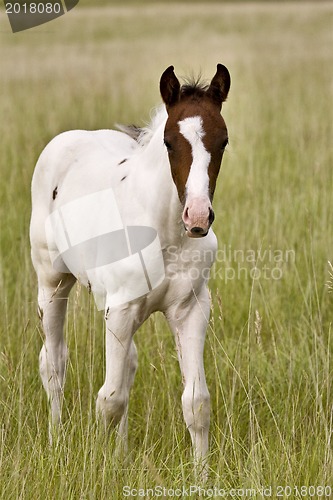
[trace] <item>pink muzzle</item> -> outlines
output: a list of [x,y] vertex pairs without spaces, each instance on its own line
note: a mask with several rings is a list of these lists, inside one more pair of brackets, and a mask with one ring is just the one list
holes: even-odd
[[210,227],[214,220],[214,213],[209,199],[207,198],[203,199],[199,198],[195,198],[186,202],[182,217],[184,224],[186,230],[189,237],[196,238],[202,237],[206,236],[208,232]]

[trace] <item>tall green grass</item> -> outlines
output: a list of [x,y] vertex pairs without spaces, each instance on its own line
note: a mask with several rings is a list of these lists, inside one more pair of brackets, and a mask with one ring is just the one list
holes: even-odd
[[123,487],[181,487],[193,484],[190,444],[180,405],[181,385],[173,339],[161,314],[150,318],[137,334],[140,364],[132,394],[129,418],[129,455],[124,462],[112,457],[112,441],[106,444],[95,422],[95,399],[104,375],[103,321],[86,291],[79,286],[73,290],[65,329],[70,350],[62,433],[51,448],[48,444],[46,399],[38,374],[38,354],[42,344],[42,333],[36,313],[36,282],[29,255],[30,180],[39,152],[54,135],[69,128],[111,128],[115,122],[142,122],[149,120],[149,110],[159,102],[158,77],[167,66],[174,63],[178,76],[200,72],[211,78],[219,61],[231,71],[232,88],[223,112],[229,128],[230,146],[224,159],[214,203],[220,251],[211,278],[212,309],[205,354],[207,378],[212,398],[210,476],[208,484],[226,489],[286,485],[291,487],[333,485],[332,437],[333,424],[332,351],[332,317],[333,297],[329,290],[333,219],[332,128],[332,5],[316,2],[301,4],[213,4],[177,5],[123,6],[98,9],[77,9],[57,21],[13,36],[5,18],[0,18],[0,114],[1,118],[0,205],[0,498],[123,498]]

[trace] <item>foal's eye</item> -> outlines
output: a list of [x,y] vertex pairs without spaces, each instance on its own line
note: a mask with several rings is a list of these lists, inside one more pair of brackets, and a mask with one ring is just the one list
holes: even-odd
[[168,151],[171,151],[172,150],[172,146],[171,146],[170,142],[169,142],[165,139],[164,138],[164,143]]
[[228,138],[226,138],[222,144],[221,149],[224,150],[227,146],[229,142]]

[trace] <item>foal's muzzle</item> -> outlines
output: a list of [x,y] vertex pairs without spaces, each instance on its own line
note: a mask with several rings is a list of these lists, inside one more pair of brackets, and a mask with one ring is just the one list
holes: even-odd
[[196,199],[189,202],[186,202],[182,217],[184,225],[186,231],[188,236],[194,238],[200,238],[206,236],[212,223],[213,223],[215,216],[209,200],[204,200]]

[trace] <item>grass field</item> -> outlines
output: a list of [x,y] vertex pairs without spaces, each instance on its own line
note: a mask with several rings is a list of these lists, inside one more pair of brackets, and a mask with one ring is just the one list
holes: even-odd
[[205,354],[207,381],[212,395],[210,477],[206,487],[239,488],[235,498],[245,498],[244,489],[272,488],[272,499],[280,491],[282,498],[322,498],[325,492],[320,487],[333,485],[333,399],[332,270],[327,261],[333,261],[333,181],[332,42],[333,4],[328,2],[284,3],[218,3],[130,5],[96,8],[75,8],[71,13],[41,27],[13,35],[3,14],[0,18],[0,138],[0,497],[6,499],[123,499],[123,487],[142,488],[161,486],[174,489],[196,484],[192,474],[190,440],[181,415],[181,382],[172,337],[161,315],[150,318],[136,336],[140,364],[132,394],[129,418],[129,456],[124,463],[112,458],[112,446],[104,446],[95,421],[95,398],[103,380],[103,321],[86,291],[77,286],[71,297],[66,330],[70,353],[62,434],[53,447],[48,446],[46,398],[38,375],[38,356],[43,338],[36,310],[36,281],[29,254],[30,183],[34,165],[42,148],[56,133],[73,128],[111,128],[115,122],[145,123],[153,106],[159,103],[158,80],[164,68],[173,63],[179,76],[201,72],[210,79],[219,61],[228,66],[232,77],[231,93],[223,111],[229,130],[230,141],[214,202],[216,217],[214,225],[220,248],[211,278],[212,309]]

